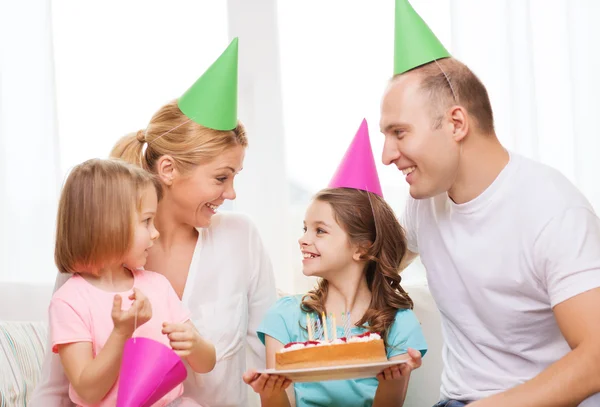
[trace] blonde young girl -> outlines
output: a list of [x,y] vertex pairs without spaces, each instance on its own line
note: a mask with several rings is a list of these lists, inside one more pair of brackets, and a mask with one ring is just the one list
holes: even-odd
[[[54,293],[49,309],[52,351],[58,353],[69,383],[69,398],[78,406],[112,406],[116,405],[117,385],[124,343],[133,336],[151,338],[171,347],[197,372],[209,372],[215,364],[215,347],[200,336],[189,319],[189,313],[183,306],[166,278],[160,274],[143,270],[149,250],[159,235],[153,223],[160,191],[153,177],[143,170],[119,161],[94,159],[76,166],[70,174],[63,188],[58,211],[55,260],[60,272],[72,274],[69,280]],[[172,402],[178,405],[198,405],[190,400],[180,399],[184,386],[178,385],[154,406],[165,406]]]
[[[274,367],[275,353],[289,342],[302,342],[308,339],[305,322],[307,313],[316,319],[323,314],[341,315],[350,311],[353,336],[369,331],[379,333],[385,342],[388,360],[406,359],[405,353],[416,359],[425,354],[427,347],[418,321],[412,311],[413,303],[400,284],[400,263],[406,250],[405,235],[391,208],[379,195],[354,188],[324,189],[316,195],[306,212],[303,235],[299,241],[303,258],[303,274],[320,277],[317,287],[305,295],[285,297],[279,300],[267,314],[259,328],[259,334],[266,345],[267,367]],[[376,378],[294,384],[288,397],[284,390],[291,383],[285,377],[247,372],[244,378],[261,396],[263,406],[288,406],[294,403],[298,406],[402,406],[406,393],[410,371],[409,363],[387,369]],[[337,337],[344,337],[344,329],[337,325]]]

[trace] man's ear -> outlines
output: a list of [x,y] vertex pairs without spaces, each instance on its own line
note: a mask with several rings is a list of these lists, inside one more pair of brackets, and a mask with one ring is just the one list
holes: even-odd
[[451,127],[453,137],[456,142],[461,142],[467,135],[469,131],[469,122],[470,118],[468,113],[464,107],[457,105],[452,107],[449,111],[449,124]]

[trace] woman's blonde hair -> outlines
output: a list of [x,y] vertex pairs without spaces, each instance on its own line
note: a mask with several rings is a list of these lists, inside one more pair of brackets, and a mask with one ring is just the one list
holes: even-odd
[[74,167],[67,178],[61,194],[58,210],[55,249],[55,262],[60,272],[67,273],[90,272],[112,262],[120,261],[126,254],[133,242],[135,212],[140,211],[143,193],[147,187],[154,187],[160,200],[160,185],[154,176],[142,169],[118,160],[91,159]]
[[[387,334],[394,321],[398,310],[413,309],[413,301],[401,286],[400,263],[406,251],[406,240],[404,232],[393,211],[383,198],[373,193],[351,188],[322,189],[314,199],[331,205],[335,220],[347,234],[351,244],[357,245],[365,250],[363,257],[365,261],[365,277],[372,296],[369,308],[357,324],[370,331],[380,333],[387,344]],[[329,285],[327,280],[320,279],[316,288],[310,291],[303,297],[301,307],[306,312],[314,312],[319,316],[326,312],[325,307]]]
[[161,156],[168,155],[172,158],[177,169],[184,174],[190,171],[194,167],[212,160],[229,148],[236,145],[246,147],[248,143],[243,125],[239,121],[236,129],[224,131],[208,128],[196,123],[183,114],[179,108],[176,101],[172,101],[156,112],[145,130],[140,130],[136,133],[128,134],[118,141],[111,152],[111,157],[119,158],[139,166],[152,173],[156,173],[156,163]]

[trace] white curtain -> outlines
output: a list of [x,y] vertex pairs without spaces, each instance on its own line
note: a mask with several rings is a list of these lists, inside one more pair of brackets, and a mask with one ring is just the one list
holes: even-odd
[[116,140],[124,134],[144,127],[154,112],[162,105],[182,94],[228,45],[227,6],[225,2],[182,0],[166,3],[154,0],[84,2],[73,0],[0,0],[0,280],[52,284],[56,274],[53,258],[56,209],[60,188],[68,171],[76,164],[93,157],[105,157]]
[[0,281],[27,281],[52,280],[55,276],[53,257],[53,240],[59,180],[55,101],[54,75],[50,11],[48,0],[30,0],[18,1],[0,0]]
[[559,169],[580,188],[598,211],[600,207],[600,184],[595,180],[600,169],[596,155],[600,148],[597,127],[593,118],[600,107],[598,96],[600,92],[600,56],[597,51],[600,29],[597,22],[600,17],[600,2],[593,0],[510,0],[490,2],[460,0],[451,2],[452,41],[451,45],[453,53],[472,67],[488,87],[495,111],[497,133],[506,147]]
[[[250,5],[238,0],[217,2],[186,0],[170,2],[133,0],[127,1],[84,2],[73,0],[28,0],[19,2],[0,0],[0,212],[0,281],[52,281],[54,273],[52,254],[57,192],[67,171],[75,164],[91,157],[105,156],[117,137],[145,126],[152,113],[165,102],[180,95],[221,52],[232,36],[240,35],[240,115],[247,124],[251,144],[244,170],[238,181],[238,200],[230,207],[250,214],[257,224],[274,261],[279,286],[287,291],[303,291],[313,283],[301,275],[297,244],[304,211],[311,195],[327,183],[363,117],[368,120],[376,159],[380,157],[383,141],[378,129],[380,98],[393,66],[394,0],[367,2],[360,0],[254,0]],[[495,112],[497,133],[506,147],[560,169],[585,193],[596,209],[600,211],[600,186],[596,179],[599,145],[594,117],[599,110],[600,65],[596,42],[600,37],[600,2],[593,0],[414,0],[410,1],[454,55],[469,65],[487,85]],[[386,199],[400,213],[408,190],[395,168],[378,166]],[[405,280],[423,280],[423,269],[418,263],[405,273]]]
[[[600,143],[595,117],[600,110],[600,56],[597,51],[600,38],[600,1],[590,0],[411,0],[411,3],[453,55],[468,65],[486,85],[492,101],[498,137],[507,148],[557,168],[579,187],[599,212],[600,206],[599,159]],[[368,121],[376,160],[380,161],[383,139],[379,131],[379,103],[386,82],[392,74],[393,54],[394,0],[366,2],[360,0],[300,1],[279,1],[284,111],[286,135],[286,164],[294,193],[289,207],[290,235],[287,241],[291,250],[298,251],[295,241],[300,234],[303,212],[310,195],[326,185],[363,117]],[[385,197],[398,213],[402,211],[408,190],[402,176],[394,168],[378,166]],[[296,277],[294,290],[300,292],[310,287],[311,281],[302,277],[298,255],[291,267]],[[424,268],[417,262],[403,274],[406,282],[424,282]]]

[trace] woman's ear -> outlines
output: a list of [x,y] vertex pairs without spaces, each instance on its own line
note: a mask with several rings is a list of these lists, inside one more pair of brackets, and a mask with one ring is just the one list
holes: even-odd
[[174,161],[171,156],[167,155],[163,155],[158,159],[157,164],[157,173],[158,177],[162,184],[169,186],[171,186],[175,177],[177,176],[177,169],[175,168]]

